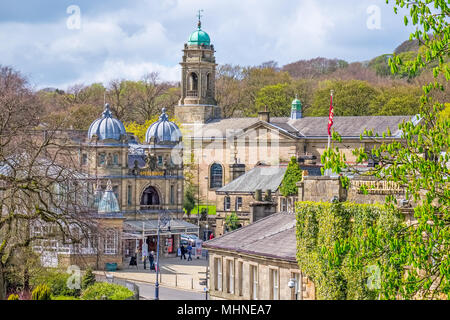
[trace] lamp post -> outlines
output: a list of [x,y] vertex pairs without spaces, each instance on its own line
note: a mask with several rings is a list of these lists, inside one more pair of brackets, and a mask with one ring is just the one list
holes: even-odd
[[159,280],[158,282],[159,276],[159,271],[160,267],[159,262],[159,258],[160,238],[160,229],[168,225],[168,229],[170,232],[170,217],[167,212],[168,211],[164,211],[158,218],[157,233],[157,247],[156,268],[156,272],[155,293],[155,300],[159,300]]
[[[209,194],[208,189],[207,187],[206,194],[206,208],[207,212],[206,219],[206,228],[208,228],[208,223],[207,225],[208,221],[209,209],[208,203],[209,199]],[[209,178],[207,175],[205,178],[206,182],[207,180],[207,186],[209,182]],[[207,240],[207,239],[208,238],[204,239]],[[204,234],[205,236],[205,233]]]

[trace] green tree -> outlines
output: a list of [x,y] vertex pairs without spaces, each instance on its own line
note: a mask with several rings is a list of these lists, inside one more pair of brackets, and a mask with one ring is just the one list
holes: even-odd
[[296,183],[302,180],[302,172],[297,161],[296,157],[292,157],[289,163],[284,176],[280,187],[280,191],[283,196],[289,196],[297,194],[298,190]]
[[[438,82],[440,74],[444,75],[446,83],[450,78],[450,72],[445,60],[450,54],[448,45],[450,34],[448,19],[450,12],[447,1],[414,1],[394,0],[394,9],[396,13],[399,8],[409,8],[409,15],[404,17],[405,25],[411,22],[418,28],[411,34],[410,39],[416,38],[425,48],[418,52],[415,60],[406,62],[397,55],[388,61],[394,74],[404,69],[412,77],[431,64],[436,64],[432,71],[436,80],[423,86],[424,95],[420,99],[420,118],[398,125],[402,133],[403,143],[396,140],[389,142],[379,141],[380,145],[372,149],[372,154],[380,158],[380,163],[367,174],[401,185],[406,191],[406,198],[415,203],[414,212],[415,222],[397,229],[394,235],[384,232],[381,228],[373,227],[364,238],[355,238],[343,243],[336,244],[336,251],[350,256],[354,263],[365,263],[365,261],[377,261],[381,272],[381,286],[378,291],[382,299],[449,298],[450,290],[450,208],[449,168],[450,122],[448,119],[439,120],[445,101],[434,100],[430,94],[435,90],[444,90],[444,85]],[[346,162],[344,156],[336,149],[331,148],[323,154],[322,159],[325,169],[329,168],[338,173],[344,170],[358,174],[358,170]],[[354,150],[359,165],[367,160],[368,156],[363,148]],[[392,208],[397,204],[394,197],[388,196],[385,203]],[[377,140],[371,131],[365,131],[364,136]],[[342,176],[343,185],[348,187],[348,177]],[[341,141],[339,134],[335,133],[332,140]]]
[[225,217],[225,224],[228,231],[232,231],[237,229],[240,227],[239,223],[239,219],[236,213],[237,212],[233,212]]
[[370,113],[374,115],[414,115],[419,113],[421,90],[418,86],[405,85],[380,88],[380,94],[371,101],[369,107],[371,111]]
[[188,186],[186,189],[184,198],[183,203],[183,207],[185,210],[188,217],[190,217],[190,215],[193,209],[195,208],[196,204],[195,191],[193,187],[192,186]]
[[94,274],[92,268],[89,267],[86,271],[82,278],[81,288],[84,290],[90,286],[96,283],[96,279]]
[[336,116],[362,116],[371,115],[370,102],[378,96],[379,92],[378,90],[365,81],[356,80],[342,81],[334,81],[326,80],[319,83],[319,87],[315,93],[313,103],[311,108],[307,110],[306,115],[309,116],[328,116],[330,103],[330,90],[334,90],[335,92],[333,104],[334,104],[334,111]]
[[290,106],[293,99],[294,95],[289,84],[285,83],[281,84],[279,84],[266,86],[260,89],[257,94],[255,104],[255,111],[253,115],[256,115],[258,111],[263,110],[266,106],[268,111],[270,111],[271,116],[279,117],[284,116],[290,116]]

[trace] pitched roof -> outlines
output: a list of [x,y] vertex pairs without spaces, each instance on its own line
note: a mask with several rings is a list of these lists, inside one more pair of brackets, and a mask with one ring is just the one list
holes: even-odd
[[277,167],[273,166],[257,166],[231,182],[216,191],[218,193],[250,193],[254,192],[258,189],[266,190],[269,189],[273,192],[277,191],[281,183],[287,168],[286,166],[281,166]]
[[286,260],[296,262],[296,218],[295,214],[287,213],[277,213],[271,215],[256,222],[225,234],[224,235],[205,242],[203,245],[206,248],[227,250],[234,251],[238,253],[245,253]]
[[[332,119],[334,123],[332,129],[338,132],[342,137],[358,137],[363,133],[365,129],[372,130],[380,135],[389,127],[394,137],[399,134],[398,125],[403,121],[409,121],[413,116],[336,116]],[[205,124],[193,125],[185,124],[184,126],[190,126],[193,130],[193,137],[201,138],[210,137],[231,137],[240,134],[251,126],[261,121],[256,117],[249,117],[247,118],[239,118],[217,119],[211,120]],[[328,117],[304,117],[300,119],[293,120],[288,117],[274,117],[270,119],[270,124],[298,137],[322,137],[326,138],[328,135],[327,131]]]

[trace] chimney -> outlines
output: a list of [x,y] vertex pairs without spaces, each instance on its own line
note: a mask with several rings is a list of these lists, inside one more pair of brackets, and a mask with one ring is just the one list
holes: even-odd
[[267,109],[267,106],[265,106],[265,110],[263,111],[259,111],[258,113],[258,117],[260,121],[270,122],[270,113]]

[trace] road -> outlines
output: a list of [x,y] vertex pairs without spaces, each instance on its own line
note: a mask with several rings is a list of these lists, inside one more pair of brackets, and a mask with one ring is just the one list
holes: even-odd
[[[162,300],[205,300],[205,294],[181,289],[176,289],[159,286],[159,299]],[[152,284],[142,283],[138,282],[134,282],[139,288],[140,296],[148,300],[153,300],[155,297],[155,286]]]

